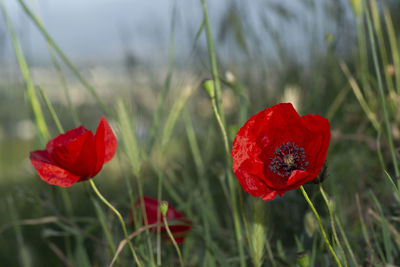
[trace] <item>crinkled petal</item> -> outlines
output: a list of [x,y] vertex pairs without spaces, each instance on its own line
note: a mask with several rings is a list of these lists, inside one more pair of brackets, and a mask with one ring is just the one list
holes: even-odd
[[310,140],[307,142],[306,151],[306,158],[309,162],[309,165],[307,169],[310,172],[316,173],[318,174],[322,168],[322,167],[325,162],[326,157],[330,142],[330,136],[331,138],[329,121],[325,118],[321,116],[317,115],[307,115],[302,117],[303,123],[307,129],[311,133],[308,135]]
[[52,153],[49,153],[54,161],[61,167],[67,170],[72,173],[81,177],[90,177],[94,171],[96,164],[95,144],[93,132],[87,130],[84,134],[63,145],[58,146],[53,148]]
[[111,160],[115,154],[117,149],[117,140],[112,129],[107,121],[103,115],[102,117],[97,128],[96,135],[96,136],[102,132],[102,134],[104,142],[104,163],[105,163]]
[[256,197],[259,197],[265,200],[269,200],[274,198],[276,194],[275,190],[271,189],[258,177],[247,172],[246,168],[246,164],[242,164],[242,167],[237,169],[235,172],[235,174],[244,190],[248,193]]
[[69,187],[78,181],[80,177],[75,175],[60,167],[55,164],[50,157],[47,150],[38,150],[30,153],[30,159],[32,164],[37,171],[41,179],[49,184],[56,185],[63,187]]
[[72,129],[68,131],[63,134],[58,135],[57,137],[49,141],[46,146],[46,150],[51,154],[53,153],[53,149],[60,146],[64,146],[74,141],[86,133],[88,130],[83,127],[84,126],[79,126],[79,127]]

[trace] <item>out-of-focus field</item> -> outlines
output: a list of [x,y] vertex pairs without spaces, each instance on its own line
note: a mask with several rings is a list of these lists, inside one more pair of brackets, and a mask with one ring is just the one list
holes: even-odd
[[[280,102],[292,102],[300,114],[320,114],[330,120],[332,137],[327,159],[327,176],[322,185],[327,192],[336,216],[336,231],[342,243],[332,242],[344,266],[396,266],[400,265],[399,200],[396,189],[400,156],[400,4],[395,1],[360,0],[338,1],[257,1],[253,3],[233,0],[222,7],[209,0],[210,27],[213,37],[222,89],[222,105],[225,113],[230,144],[238,130],[248,118],[263,109]],[[154,42],[166,43],[163,47],[155,45],[151,61],[140,55],[140,48],[133,49],[123,38],[120,59],[113,61],[101,54],[86,61],[81,54],[71,62],[96,92],[107,110],[98,101],[55,50],[48,48],[55,56],[44,62],[27,56],[28,67],[52,138],[58,135],[58,130],[39,92],[39,86],[51,102],[64,128],[71,129],[81,124],[94,131],[101,116],[105,114],[116,134],[119,146],[117,154],[93,180],[108,200],[117,207],[128,224],[133,200],[139,196],[138,178],[146,195],[157,198],[159,185],[163,199],[167,200],[193,222],[193,228],[181,248],[186,266],[241,266],[228,191],[223,142],[208,94],[202,89],[201,81],[212,77],[201,3],[197,1],[198,17],[191,22],[184,14],[185,10],[178,1],[170,1],[170,24],[162,42],[154,30]],[[47,141],[40,137],[25,84],[16,60],[7,25],[4,18],[0,23],[0,33],[4,64],[0,64],[0,215],[0,266],[108,266],[114,254],[104,233],[104,226],[111,233],[116,247],[123,237],[117,218],[99,202],[106,225],[99,220],[99,212],[90,199],[96,198],[86,182],[78,183],[66,190],[71,200],[70,210],[59,189],[40,180],[29,160],[29,151],[43,149]],[[297,253],[306,251],[310,258],[310,266],[334,266],[335,262],[325,247],[317,225],[300,193],[296,189],[269,202],[261,202],[242,191],[239,201],[246,263],[251,267],[254,261],[251,244],[257,238],[251,228],[255,223],[255,205],[265,211],[263,239],[260,251],[264,266],[296,266]],[[306,188],[320,213],[330,239],[334,239],[329,214],[317,184],[307,184]],[[163,242],[162,249],[163,266],[178,266],[176,252],[171,244]],[[149,265],[147,237],[143,234],[133,239],[139,254]],[[132,266],[129,251],[125,248],[118,264],[122,266]],[[43,37],[19,5],[22,20],[32,26],[38,36]],[[133,147],[124,139],[126,131],[136,136],[138,145]],[[35,54],[16,31],[24,52]],[[156,250],[156,237],[150,235],[150,245]],[[122,34],[129,35],[132,25],[127,24]],[[130,154],[136,152],[138,162],[132,162]],[[125,111],[129,122],[124,124],[121,116]],[[140,39],[140,31],[131,34]],[[384,105],[389,116],[384,116]],[[378,62],[372,60],[375,52]]]

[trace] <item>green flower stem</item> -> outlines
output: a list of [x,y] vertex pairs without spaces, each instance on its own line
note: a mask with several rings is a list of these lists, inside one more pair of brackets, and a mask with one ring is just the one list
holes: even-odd
[[304,189],[303,186],[300,186],[300,189],[303,195],[314,214],[318,222],[321,232],[326,243],[336,262],[339,267],[343,267],[342,266],[337,256],[330,243],[323,226],[319,215],[310,199],[309,199],[308,195]]
[[221,87],[219,77],[216,57],[211,31],[211,29],[208,16],[207,8],[205,0],[201,0],[202,2],[204,18],[205,31],[206,35],[209,55],[210,59],[212,76],[213,78],[214,90],[215,92],[217,109],[223,123],[224,124],[225,123],[225,119],[223,110],[222,105]]
[[[230,168],[228,167],[227,168],[228,183],[232,205],[232,211],[235,231],[236,239],[238,247],[240,262],[240,266],[242,267],[246,266],[244,251],[242,240],[242,233],[241,229],[240,220],[236,195],[235,190],[235,186]],[[214,91],[211,90],[210,97],[213,110],[219,126],[223,137],[223,141],[226,155],[227,162],[228,162],[227,166],[233,166],[232,165],[232,160],[229,145],[228,137],[222,120],[218,112],[215,96],[213,93]]]
[[164,225],[166,229],[167,233],[173,244],[177,252],[180,264],[181,267],[184,267],[183,259],[178,245],[171,232],[169,228],[165,212],[163,215],[163,219]]
[[346,235],[344,231],[340,221],[338,217],[336,216],[335,215],[335,219],[337,226],[338,224],[339,231],[341,234],[344,241],[345,245],[349,252],[350,258],[352,259],[354,266],[360,266],[357,261],[353,251],[348,240]]
[[345,252],[339,238],[338,237],[334,221],[334,215],[330,204],[327,196],[324,190],[321,185],[322,184],[319,184],[319,188],[322,196],[326,204],[330,218],[330,221],[333,235],[336,242],[341,252],[343,258],[344,264],[347,267],[348,265]]
[[131,241],[130,241],[129,237],[124,220],[119,212],[112,204],[108,202],[98,189],[92,179],[89,179],[89,182],[94,191],[101,201],[109,207],[117,216],[121,224],[124,234],[126,241],[127,241],[133,256],[136,263],[139,267],[143,267],[136,253]]

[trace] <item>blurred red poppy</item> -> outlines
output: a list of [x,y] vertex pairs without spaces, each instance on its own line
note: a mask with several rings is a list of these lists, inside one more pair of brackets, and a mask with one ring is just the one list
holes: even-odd
[[[192,222],[186,218],[178,211],[173,207],[169,204],[166,216],[170,230],[174,238],[178,244],[183,242],[187,234],[190,230],[192,226]],[[164,223],[161,213],[159,208],[160,204],[157,199],[154,199],[147,196],[143,197],[145,209],[147,217],[148,225],[155,224],[158,222]],[[135,209],[139,212],[141,203],[140,199],[138,199],[135,204]],[[161,232],[166,233],[166,229],[164,225],[160,226]],[[155,226],[150,228],[150,231],[157,231],[157,227]],[[169,237],[164,233],[164,238],[171,241]],[[132,227],[134,225],[133,220],[131,220]],[[141,224],[145,225],[144,219]],[[160,221],[157,220],[159,215]]]
[[41,179],[50,184],[68,188],[78,181],[83,181],[93,177],[102,169],[103,164],[111,160],[116,152],[117,146],[117,140],[111,128],[103,115],[100,121],[95,134],[88,130],[82,126],[70,130],[63,134],[61,134],[47,143],[45,150],[38,150],[30,153],[30,159],[32,164],[37,171]]
[[300,117],[290,102],[275,105],[260,112],[250,118],[238,132],[233,143],[232,153],[233,159],[233,170],[241,185],[245,191],[254,196],[267,200],[271,200],[277,195],[282,196],[286,191],[298,188],[305,183],[316,178],[324,164],[330,141],[330,126],[328,120],[318,115],[308,115]]

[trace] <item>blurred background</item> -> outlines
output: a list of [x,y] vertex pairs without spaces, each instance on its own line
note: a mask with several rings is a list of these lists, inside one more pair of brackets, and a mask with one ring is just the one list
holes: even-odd
[[[203,35],[196,37],[203,18],[200,1],[144,1],[124,0],[114,1],[102,0],[98,1],[27,1],[28,5],[39,15],[47,31],[70,59],[96,89],[104,101],[112,103],[117,98],[128,94],[141,107],[136,111],[146,125],[157,105],[157,97],[173,63],[173,89],[179,91],[183,86],[202,79],[209,78],[207,44]],[[255,93],[249,95],[253,113],[278,100],[284,89],[288,87],[288,91],[308,98],[306,105],[312,105],[315,111],[320,107],[326,107],[323,101],[315,101],[328,94],[334,95],[339,88],[327,83],[330,78],[315,74],[321,64],[328,65],[332,57],[349,58],[356,49],[356,28],[350,5],[345,1],[257,1],[249,3],[242,1],[210,1],[208,5],[221,74],[227,78],[239,80],[245,89]],[[27,163],[26,152],[18,149],[19,145],[29,145],[35,136],[33,123],[28,105],[24,104],[23,80],[5,22],[0,24],[1,123],[0,134],[3,145],[1,167],[7,174],[2,173],[6,178],[11,170],[20,171],[21,158]],[[5,1],[5,6],[12,22],[35,83],[42,86],[53,103],[61,109],[67,107],[67,101],[45,38],[26,14],[17,1]],[[70,71],[61,64],[73,105],[78,109],[87,110],[97,109],[96,103]],[[201,99],[206,95],[200,95],[200,100],[195,103],[201,116],[206,117],[213,114],[207,99]],[[231,90],[225,90],[228,112],[235,112],[236,103],[229,102],[229,97],[233,98]],[[309,85],[320,88],[315,95]],[[11,181],[4,178],[1,183]],[[66,123],[72,119],[66,116]]]
[[[369,263],[354,198],[359,193],[365,215],[372,203],[369,190],[374,190],[389,216],[400,214],[398,205],[394,207],[392,190],[383,173],[382,166],[392,175],[394,169],[385,133],[379,126],[383,121],[366,21],[360,6],[366,5],[370,8],[380,54],[386,48],[386,60],[380,61],[380,73],[384,75],[392,135],[397,153],[400,141],[399,84],[392,85],[399,74],[391,37],[400,42],[400,1],[326,0],[208,0],[207,4],[222,85],[222,100],[232,141],[237,130],[252,114],[279,102],[292,102],[300,114],[318,113],[331,121],[332,139],[328,157],[328,176],[324,184],[340,211],[340,217],[355,241],[360,263]],[[199,86],[201,81],[211,76],[207,43],[203,25],[203,12],[201,2],[196,0],[175,1],[171,0],[72,0],[68,1],[26,0],[26,4],[37,17],[54,41],[113,113],[122,98],[134,123],[134,130],[147,157],[165,176],[165,198],[182,210],[200,227],[192,235],[192,244],[197,244],[203,228],[201,210],[196,203],[203,203],[203,192],[197,186],[204,178],[212,185],[209,194],[217,200],[215,206],[224,209],[223,179],[224,151],[208,95]],[[29,161],[29,151],[43,148],[43,141],[39,138],[25,85],[3,13],[0,23],[0,170],[1,214],[10,214],[14,220],[36,218],[63,214],[57,207],[62,205],[55,189],[40,180]],[[74,72],[48,44],[43,33],[27,14],[18,1],[4,0],[4,7],[21,46],[34,84],[41,87],[53,105],[66,130],[81,124],[94,131],[104,110]],[[77,233],[59,225],[49,226],[40,222],[13,229],[6,215],[0,219],[0,236],[9,238],[0,242],[0,261],[9,266],[63,266],[62,262],[50,243],[63,248],[60,236],[73,236]],[[284,198],[275,200],[268,210],[268,235],[278,266],[287,266],[284,259],[294,259],[301,243],[307,249],[317,246],[304,218],[307,208],[298,192],[288,192]],[[128,219],[129,203],[127,195],[119,193],[124,187],[124,176],[131,178],[129,164],[123,151],[120,147],[118,159],[110,162],[96,179],[107,196],[119,205]],[[91,204],[81,204],[85,188],[70,188],[76,215],[88,220],[78,221],[82,230],[92,233],[99,230]],[[228,222],[229,215],[223,215],[214,231],[221,255],[235,262],[235,251],[228,248],[234,237],[224,241],[232,227]],[[100,257],[101,251],[83,237],[78,243],[86,248],[82,262],[103,267],[108,260]],[[146,194],[156,197],[155,185],[159,173],[144,162],[141,175]],[[199,171],[188,132],[191,126],[200,148],[203,170]],[[191,262],[192,266],[200,266],[207,247],[203,243]],[[43,107],[52,138],[59,133],[49,114]],[[109,119],[118,137],[121,132],[117,116],[110,115]],[[393,244],[392,257],[384,257],[386,262],[395,264],[399,251]],[[320,264],[327,262],[328,255],[314,256]],[[382,249],[383,237],[376,237],[377,250]],[[167,148],[153,149],[159,138]],[[172,111],[178,112],[172,127],[169,118]],[[375,229],[378,222],[372,219],[367,229]],[[195,251],[194,246],[187,245],[186,251]],[[245,193],[245,203],[251,201]],[[316,193],[314,201],[322,197]]]

